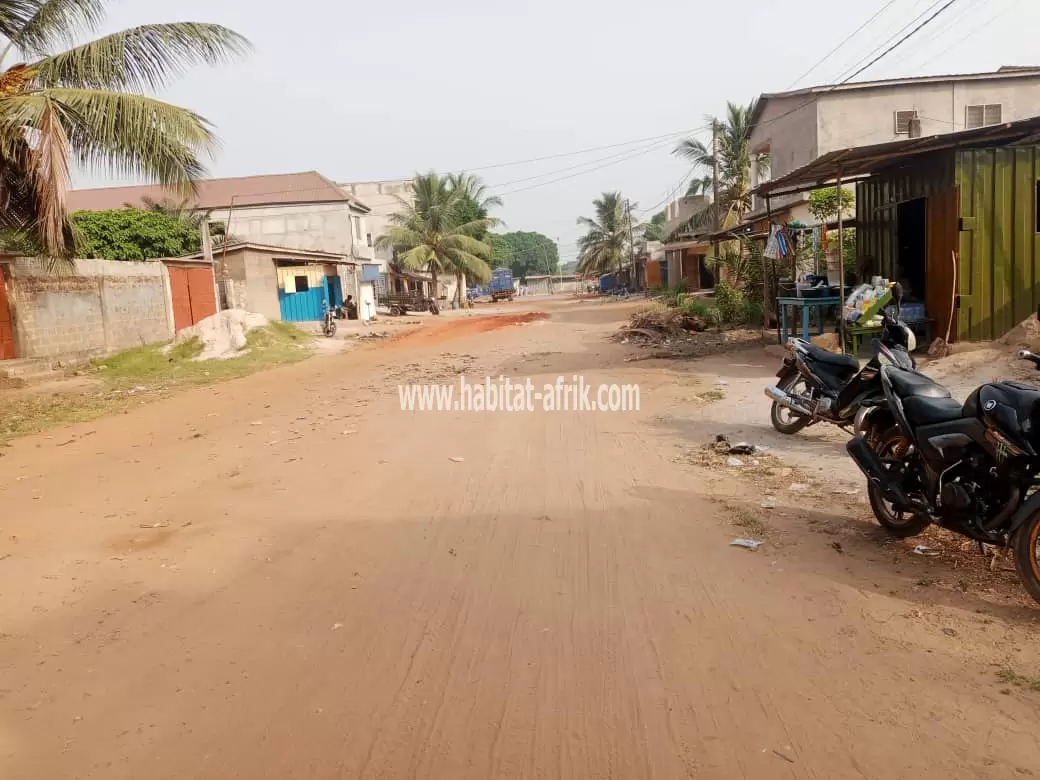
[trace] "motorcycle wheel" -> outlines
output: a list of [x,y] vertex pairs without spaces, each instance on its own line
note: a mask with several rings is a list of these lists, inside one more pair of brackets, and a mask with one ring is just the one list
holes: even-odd
[[1022,585],[1033,599],[1040,603],[1040,513],[1033,515],[1016,533],[1012,541],[1012,548],[1018,575]]
[[[812,420],[789,409],[774,401],[771,408],[771,423],[778,432],[789,435],[795,434],[810,424]],[[794,372],[780,380],[777,385],[779,389],[789,393],[799,384],[805,386],[805,381],[798,373]]]
[[[880,487],[873,482],[868,482],[868,499],[874,515],[881,526],[892,536],[898,538],[907,538],[919,535],[932,524],[929,518],[896,509],[883,497]],[[875,452],[883,462],[899,461],[899,448],[905,445],[905,439],[899,431],[890,431],[878,437],[877,443],[874,447]]]
[[326,337],[330,338],[334,336],[336,332],[337,328],[337,324],[333,321],[328,321],[324,329],[324,333]]

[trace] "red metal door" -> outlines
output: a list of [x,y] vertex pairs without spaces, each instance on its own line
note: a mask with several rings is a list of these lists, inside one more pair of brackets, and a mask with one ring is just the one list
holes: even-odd
[[12,359],[16,357],[14,336],[6,290],[4,275],[2,267],[0,267],[0,360],[7,359]]
[[170,280],[175,332],[191,326],[193,324],[188,269],[171,267],[169,271]]
[[190,313],[192,325],[216,313],[216,306],[213,271],[209,268],[186,268],[190,300]]

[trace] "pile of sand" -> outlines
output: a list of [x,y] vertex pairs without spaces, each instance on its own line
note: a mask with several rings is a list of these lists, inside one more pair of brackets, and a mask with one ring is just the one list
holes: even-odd
[[239,309],[232,309],[223,311],[202,320],[193,326],[177,333],[176,341],[181,342],[197,337],[203,344],[203,352],[194,360],[227,359],[239,354],[247,347],[246,333],[255,328],[262,327],[268,324],[268,320],[265,316]]
[[948,388],[956,399],[962,400],[973,390],[983,384],[1011,380],[1033,384],[1040,384],[1040,374],[1031,363],[1018,359],[1017,354],[1021,348],[1040,353],[1040,323],[1034,314],[996,341],[981,343],[960,343],[952,345],[952,354],[929,363],[924,367],[923,372]]

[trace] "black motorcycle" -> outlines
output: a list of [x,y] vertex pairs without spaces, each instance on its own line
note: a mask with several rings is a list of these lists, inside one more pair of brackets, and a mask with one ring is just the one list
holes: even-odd
[[785,434],[793,434],[820,421],[837,425],[847,430],[851,425],[855,432],[862,433],[862,417],[869,408],[885,401],[878,372],[882,365],[893,365],[913,370],[916,365],[911,353],[916,347],[915,334],[899,319],[898,308],[893,316],[883,311],[881,339],[873,339],[871,359],[861,368],[857,358],[833,353],[800,338],[790,338],[786,344],[788,352],[777,375],[779,382],[765,387],[765,394],[772,399],[771,420],[774,429]]
[[[933,522],[983,544],[1012,548],[1020,580],[1033,599],[1040,600],[1040,492],[1032,492],[1040,466],[1040,388],[1012,381],[984,385],[974,390],[963,405],[952,398],[948,390],[923,375],[893,366],[884,366],[879,370],[886,403],[871,410],[864,421],[870,436],[852,438],[845,447],[868,480],[868,497],[875,517],[890,534],[903,538],[919,534]],[[1024,350],[1018,355],[1040,369],[1040,356]]]

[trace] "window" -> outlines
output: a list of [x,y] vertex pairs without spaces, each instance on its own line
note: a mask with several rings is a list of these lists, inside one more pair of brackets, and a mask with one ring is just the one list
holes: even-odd
[[972,129],[999,124],[1002,122],[1002,108],[1001,104],[980,104],[966,106],[965,129]]
[[294,277],[295,288],[296,292],[305,292],[309,291],[309,284],[308,277],[304,275]]
[[907,135],[910,133],[911,121],[917,117],[917,110],[904,110],[894,112],[894,131],[896,135]]
[[367,246],[371,247],[373,244],[372,237],[371,233],[366,233],[366,242]]
[[361,228],[361,222],[359,216],[352,217],[354,234],[355,238],[360,241],[362,233]]

